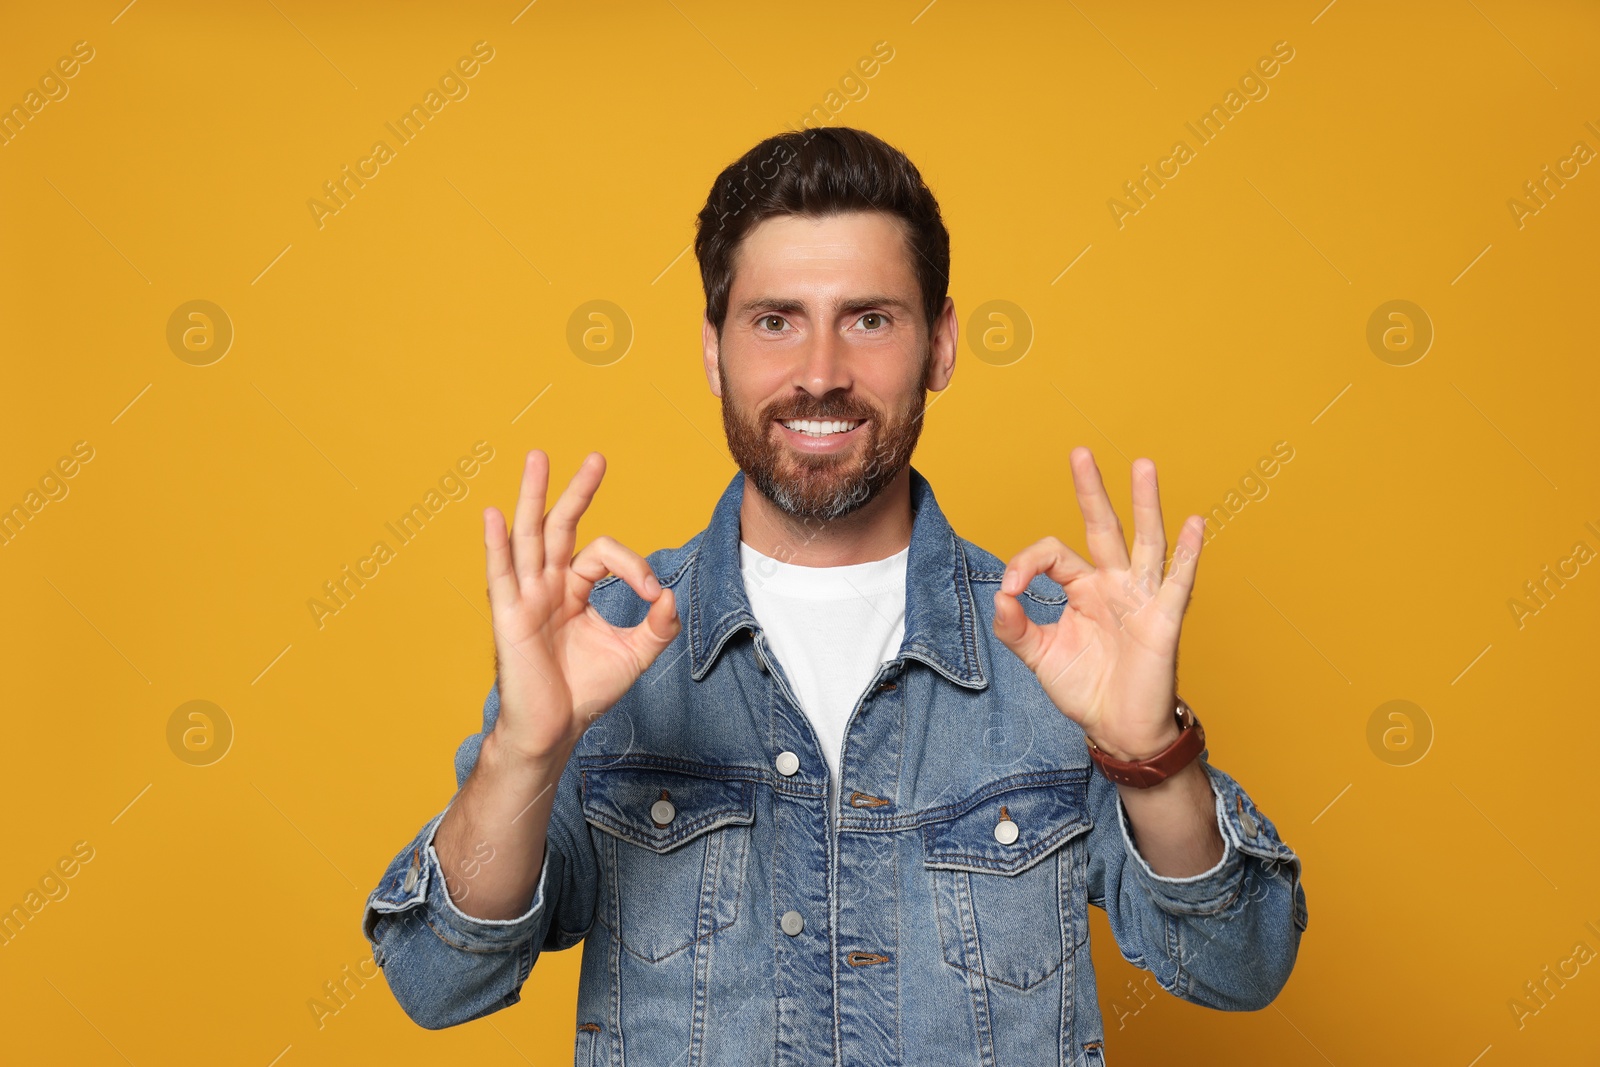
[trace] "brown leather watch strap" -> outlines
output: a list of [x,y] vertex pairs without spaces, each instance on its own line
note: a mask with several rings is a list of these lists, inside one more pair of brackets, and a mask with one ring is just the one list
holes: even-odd
[[1134,761],[1120,760],[1106,754],[1086,737],[1090,756],[1107,779],[1113,782],[1139,788],[1148,788],[1158,784],[1187,766],[1205,747],[1204,729],[1190,707],[1180,697],[1174,709],[1179,721],[1180,734],[1175,741],[1164,750],[1146,759]]

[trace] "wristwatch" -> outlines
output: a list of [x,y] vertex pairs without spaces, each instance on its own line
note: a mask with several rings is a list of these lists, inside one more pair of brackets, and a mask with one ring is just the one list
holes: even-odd
[[1204,730],[1191,708],[1179,696],[1174,710],[1178,720],[1180,732],[1178,737],[1164,750],[1147,759],[1131,761],[1117,759],[1108,755],[1086,737],[1090,756],[1106,778],[1113,782],[1138,788],[1147,788],[1158,784],[1187,766],[1206,747]]

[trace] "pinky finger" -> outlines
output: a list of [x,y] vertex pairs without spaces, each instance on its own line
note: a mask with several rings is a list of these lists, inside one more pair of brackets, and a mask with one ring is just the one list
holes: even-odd
[[491,506],[483,510],[486,559],[486,575],[488,592],[492,608],[515,603],[519,592],[519,585],[514,569],[505,517],[497,508]]

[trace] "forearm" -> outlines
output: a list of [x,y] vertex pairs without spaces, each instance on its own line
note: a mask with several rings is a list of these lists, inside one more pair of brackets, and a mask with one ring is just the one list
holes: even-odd
[[[1154,871],[1146,841],[1156,830],[1142,830],[1137,844],[1127,789],[1098,776],[1090,783],[1098,832],[1104,836],[1105,871],[1090,870],[1091,901],[1098,889],[1123,954],[1153,972],[1164,988],[1189,1001],[1227,1010],[1256,1010],[1269,1004],[1289,978],[1306,921],[1305,893],[1300,884],[1301,862],[1237,781],[1210,764],[1197,759],[1191,766],[1207,777],[1213,790],[1207,818],[1226,844],[1213,863],[1197,857],[1188,873],[1170,874]],[[1178,782],[1177,774],[1162,786]]]
[[503,920],[518,917],[528,911],[540,878],[546,837],[558,781],[569,753],[557,752],[541,758],[527,758],[509,753],[492,730],[484,739],[478,763],[438,826],[433,843],[446,879],[450,900],[465,914],[481,919]]
[[1127,813],[1133,837],[1140,853],[1154,872],[1164,877],[1187,877],[1210,870],[1224,855],[1224,843],[1217,824],[1215,791],[1197,758],[1176,774],[1155,786],[1146,788],[1117,785],[1118,790]]

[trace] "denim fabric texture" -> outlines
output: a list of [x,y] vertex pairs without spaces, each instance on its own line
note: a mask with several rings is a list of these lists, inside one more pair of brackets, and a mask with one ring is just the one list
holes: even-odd
[[[1214,790],[1225,854],[1211,870],[1182,879],[1158,876],[1138,852],[1118,789],[1091,766],[1082,730],[1051,703],[1035,675],[992,634],[993,600],[1005,563],[952,531],[925,477],[913,467],[904,644],[862,691],[846,728],[837,812],[827,809],[827,768],[814,734],[751,612],[741,576],[739,518],[745,476],[734,474],[705,528],[685,544],[646,557],[662,585],[674,589],[683,630],[626,694],[584,733],[559,779],[538,889],[524,915],[499,922],[469,917],[450,900],[432,841],[440,811],[396,854],[368,899],[362,926],[397,1001],[416,1024],[437,1030],[514,1006],[539,954],[583,944],[574,1063],[657,1066],[1103,1065],[1104,1030],[1089,947],[1089,906],[1103,907],[1121,954],[1176,997],[1222,1010],[1263,1009],[1289,978],[1308,918],[1299,859],[1240,785],[1200,755]],[[618,627],[640,623],[649,605],[613,574],[593,586],[591,604]],[[1067,602],[1061,586],[1040,574],[1019,597],[1030,618],[1055,621]],[[458,786],[466,780],[499,713],[497,686],[489,688],[480,732],[466,738],[454,756]],[[664,789],[675,812],[663,827],[651,814]],[[775,764],[781,752],[798,755],[798,771],[783,775]]]

